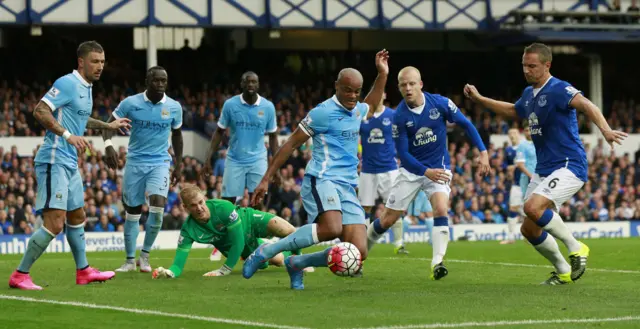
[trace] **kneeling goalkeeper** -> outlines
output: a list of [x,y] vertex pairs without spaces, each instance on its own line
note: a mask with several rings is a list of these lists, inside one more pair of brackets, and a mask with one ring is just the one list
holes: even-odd
[[[213,245],[227,258],[225,264],[219,269],[204,274],[204,276],[224,276],[230,274],[241,257],[245,259],[262,243],[262,239],[274,236],[282,238],[294,232],[295,228],[285,220],[272,214],[255,210],[251,208],[238,208],[229,201],[218,199],[206,200],[201,190],[196,185],[186,185],[180,192],[181,199],[189,215],[182,226],[173,265],[168,269],[160,267],[153,271],[153,278],[175,278],[181,275],[189,253],[194,242]],[[292,255],[280,253],[268,261],[271,265],[283,266],[285,257]],[[265,262],[261,268],[267,268],[269,264]],[[292,252],[299,255],[299,250]]]

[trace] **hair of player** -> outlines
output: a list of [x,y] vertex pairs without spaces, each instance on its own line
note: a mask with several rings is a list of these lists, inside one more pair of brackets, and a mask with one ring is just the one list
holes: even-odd
[[180,193],[180,197],[182,201],[182,203],[186,205],[189,201],[194,199],[198,195],[202,195],[203,192],[200,189],[200,188],[193,184],[185,184],[183,188],[181,189]]
[[540,43],[534,43],[524,48],[524,53],[526,54],[530,54],[534,53],[539,55],[538,56],[541,62],[544,63],[548,62],[552,62],[552,52],[550,48],[544,44]]
[[80,58],[85,58],[89,53],[94,52],[99,53],[103,53],[104,51],[103,47],[97,42],[95,41],[86,41],[82,43],[78,46],[77,53],[77,57]]
[[151,77],[152,77],[153,73],[155,73],[157,71],[167,71],[161,66],[153,66],[147,70],[147,74],[146,75],[147,79]]
[[345,68],[340,71],[338,75],[337,80],[339,82],[346,76],[350,76],[351,78],[355,78],[359,80],[359,81],[363,81],[363,79],[362,75],[357,69],[351,68]]
[[255,72],[251,71],[246,71],[248,72],[243,73],[241,77],[241,81],[245,81],[246,80],[248,76],[253,75],[257,78],[258,78],[258,76]]

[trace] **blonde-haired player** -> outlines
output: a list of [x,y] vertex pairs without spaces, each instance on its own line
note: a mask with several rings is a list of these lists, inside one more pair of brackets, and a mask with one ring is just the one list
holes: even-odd
[[[167,269],[160,267],[153,271],[153,278],[174,278],[180,276],[182,272],[193,243],[211,244],[227,257],[225,264],[219,269],[204,274],[204,276],[225,276],[231,273],[233,268],[241,258],[246,258],[262,243],[261,238],[284,237],[294,232],[295,228],[285,220],[272,214],[255,210],[251,208],[241,208],[228,201],[217,199],[206,200],[203,193],[197,186],[188,184],[180,192],[181,199],[189,216],[182,226],[173,265]],[[278,266],[284,265],[284,259],[297,251],[286,253],[280,253],[263,264],[262,269],[266,268],[270,264]]]

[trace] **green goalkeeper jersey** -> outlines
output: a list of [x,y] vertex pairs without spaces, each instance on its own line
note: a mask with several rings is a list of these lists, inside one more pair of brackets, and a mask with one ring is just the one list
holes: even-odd
[[249,225],[250,220],[241,218],[234,204],[225,200],[212,199],[205,202],[210,212],[210,218],[205,224],[195,219],[190,215],[182,225],[174,262],[170,269],[174,274],[176,278],[181,274],[188,255],[194,242],[205,244],[212,244],[222,252],[227,255],[226,266],[233,268],[239,260],[245,245],[244,226]]

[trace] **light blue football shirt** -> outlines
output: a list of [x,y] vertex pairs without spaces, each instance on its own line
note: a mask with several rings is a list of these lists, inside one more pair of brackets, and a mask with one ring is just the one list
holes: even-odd
[[368,104],[358,102],[354,110],[349,110],[342,106],[335,95],[330,99],[326,100],[310,111],[307,116],[298,126],[313,139],[313,146],[312,157],[306,168],[306,174],[322,179],[346,183],[355,187],[358,183],[357,167],[359,162],[358,155],[359,133],[361,122],[367,115],[369,108]]
[[[516,157],[514,161],[516,163],[520,162],[524,162],[526,168],[531,174],[535,173],[537,162],[535,146],[532,141],[522,140],[516,149]],[[529,182],[529,178],[523,173],[522,173],[519,180],[521,187],[526,187]]]
[[131,122],[130,138],[127,155],[127,164],[136,165],[153,166],[170,165],[171,157],[168,151],[170,145],[169,140],[170,134],[172,129],[179,129],[182,125],[182,107],[178,102],[165,95],[158,103],[153,104],[147,97],[145,92],[128,97],[121,102],[113,113],[114,118],[129,118]]
[[[47,104],[53,110],[53,115],[61,126],[68,130],[71,134],[79,136],[84,135],[88,119],[92,112],[93,101],[92,100],[92,85],[83,78],[76,69],[73,72],[57,79],[49,91],[43,97],[41,101]],[[76,169],[78,164],[77,150],[62,137],[57,135],[47,129],[44,141],[37,153],[34,162],[41,164],[55,164],[62,165],[71,169]]]
[[224,102],[221,116],[218,122],[219,127],[230,130],[230,134],[229,149],[227,153],[227,159],[235,163],[242,164],[251,164],[267,160],[267,150],[265,144],[264,137],[265,133],[273,133],[277,131],[275,108],[272,102],[258,95],[256,103],[251,105],[244,101],[241,94],[228,99]]

